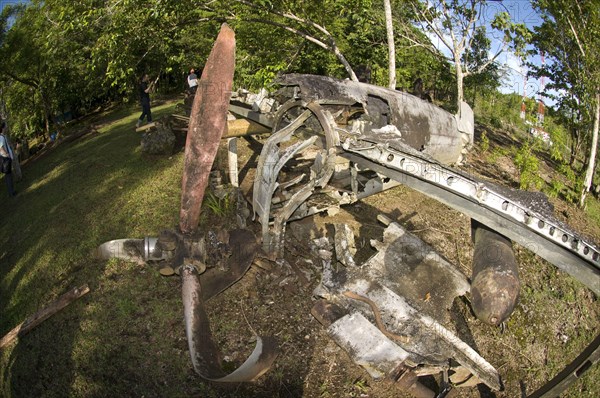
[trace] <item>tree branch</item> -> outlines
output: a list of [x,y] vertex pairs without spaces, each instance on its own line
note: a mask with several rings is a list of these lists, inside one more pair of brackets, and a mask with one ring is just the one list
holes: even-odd
[[478,74],[482,72],[497,59],[500,54],[506,49],[507,44],[505,43],[499,51],[491,58],[490,58],[476,69],[475,71],[470,71],[465,68],[464,76],[466,77],[471,75]]
[[579,38],[577,33],[572,23],[570,18],[567,15],[567,21],[576,41],[577,44],[582,55],[583,56],[585,57],[586,55]]
[[40,83],[37,79],[33,79],[21,78],[15,74],[9,71],[4,71],[5,74],[9,77],[16,81],[31,87],[38,89],[40,84]]
[[403,46],[403,48],[422,48],[428,51],[435,56],[440,58],[447,59],[444,55],[439,52],[436,47],[431,44],[425,44],[410,36],[401,32],[396,32],[400,37],[405,39],[412,44],[409,46]]
[[[250,21],[269,24],[279,27],[292,33],[296,34],[313,43],[333,53],[342,64],[353,81],[359,81],[351,66],[337,46],[335,39],[326,28],[309,20],[301,18],[289,12],[282,12],[275,10],[264,10],[270,13],[301,24],[307,25],[323,33],[330,42],[330,44],[327,44],[313,36],[300,30],[278,22],[261,19],[256,19],[246,20]],[[258,9],[264,9],[251,2],[244,0],[236,0],[237,2]]]
[[[423,21],[429,30],[430,30],[435,34],[445,47],[452,52],[454,51],[453,47],[447,42],[442,32],[438,28],[435,23],[433,19],[428,18],[427,14],[418,9],[418,8],[415,4],[414,0],[410,3],[412,7],[414,12],[419,16],[419,20]],[[431,5],[427,1],[426,6]]]

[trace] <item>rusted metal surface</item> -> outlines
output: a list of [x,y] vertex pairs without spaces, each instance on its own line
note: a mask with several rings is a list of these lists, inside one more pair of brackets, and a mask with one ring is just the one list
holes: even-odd
[[[190,354],[195,371],[205,379],[222,382],[237,382],[252,381],[267,371],[275,359],[278,353],[275,338],[257,336],[257,344],[252,354],[239,368],[229,375],[221,369],[221,353],[213,339],[208,316],[205,309],[205,303],[238,281],[247,271],[251,265],[258,249],[258,244],[255,236],[251,231],[244,229],[234,229],[228,233],[228,242],[209,242],[213,239],[209,236],[183,234],[178,231],[164,231],[157,244],[172,249],[168,266],[181,276],[182,282],[182,299],[184,306],[184,316]],[[215,264],[218,260],[222,264]]]
[[[203,378],[221,382],[236,382],[253,381],[269,369],[277,354],[275,339],[257,337],[257,344],[253,352],[243,365],[227,376],[221,367],[220,353],[212,337],[209,320],[204,307],[204,301],[225,289],[240,278],[250,265],[257,249],[256,240],[253,234],[246,230],[235,230],[230,233],[228,246],[222,245],[215,235],[208,234],[205,240],[197,231],[200,208],[211,170],[221,139],[227,127],[227,113],[233,80],[235,53],[235,33],[224,23],[203,70],[192,108],[186,143],[179,231],[164,235],[164,246],[175,247],[171,269],[178,270],[182,279],[182,296],[189,350],[195,371]],[[226,259],[227,265],[224,273],[215,263]],[[215,249],[211,257],[208,247],[212,245]]]
[[[410,94],[373,85],[345,80],[339,80],[323,76],[288,74],[278,79],[278,83],[284,86],[297,87],[299,91],[298,96],[304,101],[314,101],[321,104],[353,106],[360,104],[364,112],[361,118],[368,125],[365,129],[372,130],[380,129],[391,124],[396,127],[397,133],[389,136],[390,139],[397,139],[444,164],[461,162],[464,145],[462,133],[467,135],[466,141],[472,143],[473,131],[468,129],[474,124],[466,120],[458,121],[456,116],[430,103]],[[465,110],[462,117],[467,118],[473,116]],[[465,130],[460,132],[459,127]],[[465,104],[465,109],[469,106]]]
[[[277,178],[283,166],[292,158],[317,142],[320,137],[314,136],[304,140],[299,140],[284,148],[282,144],[290,141],[293,135],[311,115],[320,115],[320,109],[309,105],[289,124],[269,137],[262,150],[254,183],[253,198],[253,205],[254,213],[258,215],[263,231],[263,248],[273,258],[277,257],[282,255],[283,247],[282,241],[286,222],[298,208],[302,204],[313,194],[316,188],[325,186],[333,173],[335,154],[333,150],[322,149],[317,153],[313,166],[308,170],[308,174],[295,179],[285,186],[295,185],[305,178],[306,182],[300,188],[296,190],[274,215],[271,213],[273,193],[281,185]],[[273,226],[269,227],[269,219],[273,215]]]
[[368,320],[358,313],[350,315],[344,308],[332,302],[322,299],[317,301],[311,310],[311,314],[327,329],[329,335],[343,348],[349,353],[354,362],[362,366],[375,378],[380,378],[384,377],[397,383],[397,387],[410,393],[417,398],[433,398],[436,394],[418,381],[418,377],[412,369],[404,365],[404,361],[408,358],[408,353],[381,335],[381,331],[377,330]]
[[204,302],[224,290],[240,278],[250,266],[257,248],[256,242],[253,234],[246,230],[236,230],[231,233],[230,244],[234,249],[228,263],[231,273],[216,272],[198,275],[196,269],[190,265],[184,265],[180,272],[182,280],[182,298],[184,305],[184,316],[189,349],[193,365],[196,372],[205,379],[221,382],[237,382],[254,381],[270,368],[277,355],[277,347],[276,340],[270,337],[257,336],[257,343],[253,352],[243,364],[230,374],[226,374],[221,368],[221,354],[212,337],[209,319],[204,308]]
[[[377,304],[386,327],[387,331],[400,336],[410,336],[409,341],[405,343],[396,340],[392,342],[409,353],[408,361],[413,364],[420,364],[426,367],[431,367],[433,373],[438,373],[439,369],[447,367],[450,357],[466,368],[492,389],[497,390],[501,389],[500,378],[494,367],[478,354],[473,349],[440,323],[431,317],[424,314],[408,303],[401,295],[378,283],[367,279],[352,278],[335,292],[330,289],[330,298],[340,300],[343,294],[338,291],[343,290],[353,292],[358,295],[365,297]],[[352,308],[352,313],[358,311],[365,317],[371,316],[371,308],[356,300],[346,300],[342,303],[348,308]],[[371,334],[356,333],[356,325],[349,324],[345,332],[359,340]],[[373,324],[373,330],[377,330],[388,341],[392,341]],[[380,358],[381,363],[386,363],[388,359]]]
[[[292,74],[283,76],[277,81],[284,87],[273,96],[283,102],[272,117],[264,117],[239,105],[231,105],[230,111],[264,124],[270,123],[274,131],[264,146],[259,159],[253,193],[253,207],[263,228],[263,247],[271,257],[283,256],[281,243],[287,221],[324,211],[328,211],[400,184],[382,175],[377,175],[340,157],[345,140],[374,136],[389,143],[399,142],[426,156],[432,156],[445,163],[456,163],[462,159],[462,152],[472,141],[472,121],[460,119],[463,127],[470,131],[459,131],[459,125],[455,116],[412,95],[367,84],[338,80],[321,76]],[[309,168],[283,176],[282,168],[300,158],[304,161],[312,157],[313,163]],[[285,148],[283,143],[296,138],[296,143]],[[472,113],[468,113],[465,105],[464,118],[472,118]],[[283,199],[276,205],[275,196]]]
[[[473,113],[464,103],[456,116],[409,94],[361,83],[308,75],[285,75],[278,82],[284,87],[276,94],[283,104],[274,115],[262,113],[273,109],[273,101],[262,101],[250,110],[232,104],[230,109],[274,130],[262,149],[255,178],[252,205],[262,227],[262,246],[270,259],[282,258],[286,222],[322,211],[335,209],[403,182],[493,227],[490,231],[474,227],[475,249],[473,287],[455,267],[419,239],[388,220],[383,239],[370,242],[378,253],[363,264],[355,264],[351,229],[337,224],[333,245],[326,238],[317,245],[323,264],[323,279],[313,295],[328,299],[319,301],[312,311],[334,340],[374,377],[393,379],[417,396],[431,396],[429,389],[420,390],[416,376],[451,371],[460,384],[483,382],[496,391],[502,386],[496,369],[447,328],[447,311],[455,297],[473,291],[473,307],[479,318],[496,326],[514,309],[519,289],[516,264],[509,239],[497,234],[494,229],[518,242],[534,241],[536,252],[599,292],[599,249],[553,219],[542,201],[523,201],[521,192],[500,188],[446,166],[461,162],[466,149],[473,143]],[[224,25],[205,69],[194,104],[187,137],[179,231],[163,232],[157,243],[172,272],[182,276],[186,332],[194,369],[205,379],[234,382],[255,380],[270,367],[277,354],[274,339],[257,337],[257,347],[242,367],[227,376],[222,370],[219,351],[212,337],[204,302],[240,279],[249,267],[258,245],[252,233],[243,229],[230,232],[228,245],[196,230],[202,200],[215,154],[227,122],[225,117],[233,72],[234,33]],[[584,372],[587,361],[597,358],[597,344],[572,372]],[[499,267],[489,257],[489,252],[499,253],[503,266]],[[134,251],[123,254],[128,259],[141,250],[139,241],[133,244]],[[231,164],[235,162],[236,147],[230,145]],[[336,267],[331,251],[335,247],[335,258],[346,267]],[[230,164],[230,173],[237,178],[237,168]],[[460,365],[449,365],[451,358]]]
[[[345,321],[338,323],[332,337],[375,377],[389,371],[393,363],[405,362],[413,366],[419,365],[420,374],[434,374],[443,369],[449,370],[449,360],[453,359],[495,391],[501,388],[498,372],[483,358],[444,325],[448,322],[447,311],[456,296],[465,294],[469,289],[469,283],[463,275],[426,244],[404,230],[397,223],[390,223],[384,232],[383,242],[374,241],[370,243],[379,251],[366,262],[356,267],[333,267],[333,260],[323,261],[323,276],[321,284],[312,294],[341,304],[349,314]],[[357,351],[358,347],[372,347],[370,351],[381,353],[372,357]],[[409,355],[401,360],[393,352],[405,352]],[[387,347],[391,343],[399,348],[378,350],[374,347]]]
[[[253,352],[241,366],[228,375],[223,370],[221,364],[221,354],[212,336],[209,319],[205,309],[205,302],[226,289],[241,278],[249,268],[255,256],[258,246],[255,235],[247,229],[238,229],[230,231],[197,231],[200,206],[214,157],[226,123],[228,96],[221,98],[218,91],[212,92],[209,87],[203,87],[201,82],[198,92],[188,134],[180,218],[180,230],[161,232],[159,238],[131,239],[107,242],[98,248],[97,255],[104,258],[117,257],[129,260],[162,260],[161,274],[165,276],[179,274],[182,280],[182,297],[189,350],[194,369],[203,378],[219,382],[243,382],[254,381],[270,368],[277,355],[277,347],[275,338],[257,336],[257,343]],[[234,44],[233,32],[224,25],[205,69],[210,83],[230,91],[227,84],[213,78],[223,77],[222,72],[214,69],[225,63],[225,72],[230,71],[229,80],[232,76],[232,62]]]
[[549,214],[544,206],[538,206],[539,199],[530,203],[531,193],[506,188],[442,165],[405,146],[392,147],[389,142],[378,142],[377,137],[371,136],[370,142],[356,141],[345,146],[344,151],[340,155],[365,167],[402,183],[461,212],[531,250],[581,282],[595,293],[600,295],[600,249],[595,245]]
[[391,222],[384,231],[382,241],[372,240],[371,244],[378,252],[363,264],[370,277],[383,283],[395,291],[402,292],[403,297],[407,298],[413,306],[423,313],[433,317],[441,322],[445,322],[455,297],[464,295],[470,290],[470,285],[466,277],[452,264],[429,245],[397,223]]
[[235,62],[235,36],[233,31],[224,23],[204,67],[193,104],[187,138],[182,185],[182,196],[180,212],[180,230],[185,233],[192,233],[196,230],[200,214],[200,208],[213,162],[217,153],[220,141],[227,125],[227,111],[231,94]]
[[474,249],[471,287],[472,307],[477,318],[486,323],[496,326],[505,321],[513,311],[517,303],[520,290],[520,284],[518,272],[518,267],[513,250],[511,241],[505,237],[477,222],[472,222],[472,232],[475,249]]

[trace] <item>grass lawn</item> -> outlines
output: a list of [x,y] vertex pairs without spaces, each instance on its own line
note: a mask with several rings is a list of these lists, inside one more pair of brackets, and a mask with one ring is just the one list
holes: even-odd
[[[160,229],[177,225],[183,153],[168,157],[154,157],[143,155],[140,150],[140,133],[136,133],[134,127],[139,111],[136,107],[116,111],[101,118],[105,124],[94,133],[70,143],[61,144],[42,158],[23,167],[23,180],[16,185],[19,195],[13,199],[7,198],[3,182],[0,203],[3,215],[0,231],[0,336],[5,334],[28,316],[70,289],[88,283],[92,292],[42,324],[19,342],[0,352],[0,397],[49,396],[127,396],[136,391],[135,396],[173,396],[168,387],[178,381],[160,377],[166,367],[185,367],[188,357],[179,354],[185,347],[178,280],[166,278],[144,267],[120,261],[96,261],[91,254],[94,248],[107,240],[131,237],[157,236]],[[173,111],[175,102],[153,108],[155,118]],[[156,387],[151,391],[135,390],[137,384]],[[156,334],[154,328],[163,331],[176,331],[174,336]],[[141,374],[153,380],[138,380]],[[147,367],[147,371],[139,372],[138,366]]]

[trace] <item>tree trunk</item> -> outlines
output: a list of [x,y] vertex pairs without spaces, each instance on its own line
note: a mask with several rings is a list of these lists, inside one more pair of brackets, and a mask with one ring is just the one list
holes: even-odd
[[336,56],[338,59],[342,64],[348,73],[351,80],[357,82],[359,81],[353,69],[349,63],[341,52],[337,47],[338,46],[333,46],[333,51]]
[[596,94],[596,105],[594,119],[594,123],[593,127],[592,136],[591,148],[589,154],[589,160],[587,163],[587,168],[585,176],[583,191],[582,191],[579,204],[580,207],[584,207],[585,203],[585,199],[587,192],[589,192],[592,183],[595,166],[595,160],[597,151],[598,137],[600,126],[600,90]]
[[571,132],[571,138],[570,153],[569,166],[573,169],[575,166],[576,157],[578,141],[578,138],[575,132]]
[[392,14],[390,0],[384,0],[385,15],[388,47],[389,61],[389,82],[388,86],[391,90],[396,88],[396,74],[395,51],[395,47],[393,27]]
[[463,103],[464,99],[464,87],[463,83],[464,79],[464,75],[462,70],[462,66],[459,58],[458,60],[455,60],[455,64],[457,84],[457,111],[460,112],[461,106],[460,106],[462,101]]
[[50,139],[51,133],[51,108],[50,101],[45,94],[45,89],[44,91],[40,85],[39,89],[42,102],[44,117],[46,139]]

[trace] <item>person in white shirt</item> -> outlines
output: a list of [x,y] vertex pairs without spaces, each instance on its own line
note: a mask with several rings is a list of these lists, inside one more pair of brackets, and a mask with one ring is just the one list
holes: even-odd
[[9,197],[14,197],[17,193],[14,189],[12,174],[12,160],[14,155],[12,150],[5,135],[7,132],[7,126],[3,119],[0,123],[0,164],[2,171],[5,175],[5,179],[8,191]]
[[195,93],[198,86],[197,75],[195,74],[195,70],[192,68],[187,78],[187,81],[189,86],[189,90],[190,94],[194,94]]

